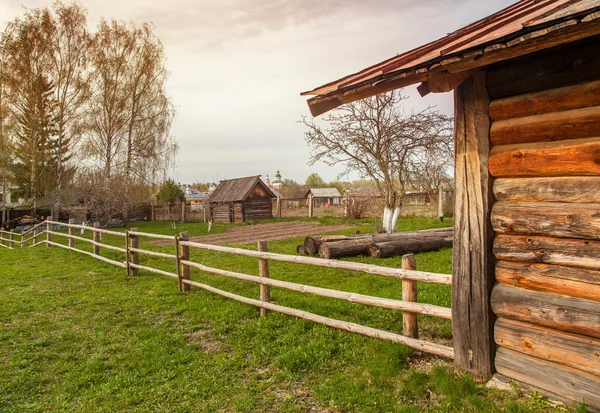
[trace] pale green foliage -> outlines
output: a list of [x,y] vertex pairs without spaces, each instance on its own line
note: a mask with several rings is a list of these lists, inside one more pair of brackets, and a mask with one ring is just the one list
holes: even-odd
[[160,204],[172,206],[176,202],[185,200],[185,195],[179,186],[172,180],[168,179],[161,185],[157,198]]

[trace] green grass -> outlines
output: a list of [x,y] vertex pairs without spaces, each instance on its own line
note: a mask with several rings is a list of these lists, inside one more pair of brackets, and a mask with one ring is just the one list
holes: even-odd
[[[410,348],[345,332],[275,313],[260,319],[255,308],[195,289],[187,294],[179,293],[174,279],[143,272],[136,278],[126,278],[125,271],[69,251],[42,247],[0,251],[0,412],[310,412],[533,412],[556,411],[538,398],[521,393],[487,390],[467,377],[448,370],[449,362],[432,358],[414,359]],[[395,299],[401,297],[400,281],[383,277],[271,261],[271,277],[280,279]],[[401,313],[272,288],[275,303],[391,331],[401,332]],[[258,263],[253,259],[193,250],[193,260],[217,267],[257,275]],[[193,271],[192,278],[247,297],[258,298],[258,286]],[[451,249],[416,256],[419,270],[449,273],[451,266]],[[452,336],[449,323],[444,320],[420,317],[420,335],[435,341],[448,342]],[[450,306],[449,287],[419,283],[419,302]],[[206,233],[206,224],[179,224],[176,232],[164,223],[137,223],[140,231],[171,234],[187,230],[192,236]],[[436,220],[410,218],[400,222],[404,230],[436,226]],[[299,239],[269,243],[271,251],[292,254]],[[141,263],[172,271],[175,265],[162,259],[144,257]],[[400,268],[400,258],[378,260],[362,257],[353,260]],[[117,246],[123,241],[120,237],[105,236],[103,241]],[[366,219],[356,223],[364,233],[374,225]],[[123,256],[110,250],[101,253],[122,262]],[[168,253],[174,247],[144,246]],[[434,365],[430,368],[410,369],[414,365]],[[224,230],[225,226],[214,226],[211,232]]]

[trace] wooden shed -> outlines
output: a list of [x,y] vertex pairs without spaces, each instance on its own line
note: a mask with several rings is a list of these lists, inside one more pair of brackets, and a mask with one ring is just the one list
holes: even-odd
[[600,410],[600,0],[524,0],[438,40],[312,90],[308,106],[315,116],[346,103],[417,83],[420,94],[455,91],[455,171],[456,189],[453,264],[452,319],[456,367],[484,380],[494,373],[568,401],[584,402],[591,407]]
[[214,222],[229,223],[242,223],[248,220],[265,220],[272,219],[271,199],[277,197],[260,178],[260,175],[220,181],[219,185],[211,194],[209,199],[211,214],[211,218]]
[[330,205],[339,205],[342,197],[337,188],[309,188],[305,196],[310,203],[311,198],[315,205],[319,206]]

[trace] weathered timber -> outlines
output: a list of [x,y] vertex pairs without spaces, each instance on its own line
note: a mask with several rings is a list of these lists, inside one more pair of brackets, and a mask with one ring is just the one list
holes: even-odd
[[494,283],[494,271],[492,251],[493,233],[489,220],[492,202],[492,182],[488,170],[488,160],[490,148],[489,135],[490,122],[489,115],[489,97],[487,93],[486,74],[481,72],[464,81],[455,91],[455,171],[456,191],[454,227],[453,267],[452,288],[452,325],[456,368],[467,371],[480,380],[489,378],[493,372],[493,357],[495,345],[493,341],[493,326],[494,318],[489,305],[490,292]]
[[[266,259],[259,259],[259,277],[269,279],[270,277],[269,261]],[[264,302],[270,302],[271,298],[270,290],[270,286],[265,284],[259,284],[259,292],[260,300]],[[268,242],[264,240],[260,240],[257,245],[258,251],[264,252],[268,252]],[[268,311],[266,308],[262,307],[259,310],[260,316],[263,317],[267,315]]]
[[372,241],[369,239],[358,239],[356,240],[349,240],[333,242],[322,242],[319,248],[319,257],[328,259],[362,255],[368,255],[368,248]]
[[581,203],[600,203],[600,177],[578,176],[572,177],[523,178],[506,178],[496,179],[494,183],[494,195],[497,201],[528,202],[558,202]]
[[490,102],[490,117],[496,121],[570,110],[587,107],[600,106],[600,81],[592,82],[557,88],[534,93],[523,94],[502,99],[497,99]]
[[600,340],[580,335],[560,331],[500,317],[496,322],[494,332],[495,341],[499,346],[564,365],[588,372],[596,375],[600,375]]
[[416,339],[385,331],[359,325],[354,323],[328,318],[304,311],[290,308],[279,305],[241,296],[224,291],[208,285],[188,280],[184,280],[185,284],[194,286],[225,297],[257,307],[301,318],[321,324],[355,333],[377,338],[389,340],[396,343],[403,344],[415,349],[444,357],[450,358],[454,358],[454,351],[451,347]]
[[321,237],[306,237],[304,241],[304,245],[305,251],[307,255],[312,255],[318,253],[318,250],[321,243]]
[[442,248],[448,248],[452,247],[453,241],[453,237],[407,237],[404,239],[384,242],[380,242],[369,245],[368,250],[370,256],[377,258],[383,258],[396,256],[406,254],[423,252],[436,251]]
[[302,243],[301,245],[297,245],[296,249],[296,253],[300,255],[309,255],[306,252],[305,246]]
[[182,263],[181,261],[190,260],[190,246],[182,245],[180,241],[185,242],[189,240],[189,234],[186,232],[181,232],[180,235],[180,240],[179,245],[181,245],[181,250],[180,263],[181,267],[178,273],[181,278],[180,291],[182,292],[186,292],[190,290],[190,285],[185,283],[185,280],[190,280],[190,267]]
[[599,377],[576,369],[536,358],[505,348],[500,347],[496,354],[495,365],[498,372],[506,376],[544,390],[552,392],[579,403],[585,402],[588,406],[598,409],[600,406]]
[[[490,69],[488,73],[488,90],[492,98],[495,99],[542,91],[596,80],[600,80],[600,60],[597,53],[598,43],[597,39],[575,43],[569,38],[569,45],[559,49],[550,50],[540,53],[536,56],[525,56],[516,60],[510,61]],[[562,30],[566,35],[569,30]]]
[[600,136],[600,106],[577,109],[567,111],[541,114],[493,122],[490,134],[491,141],[494,146],[525,143],[559,141],[571,139],[579,139]]
[[500,283],[535,291],[552,293],[593,300],[600,301],[600,271],[589,270],[556,265],[542,264],[534,264],[502,261],[498,261],[496,265],[496,280]]
[[493,207],[491,219],[493,229],[498,233],[524,234],[572,238],[600,240],[600,204],[567,203],[549,202],[498,202]]
[[491,300],[492,309],[496,315],[527,322],[560,330],[599,338],[600,334],[600,302],[545,293],[531,291],[502,284],[497,284],[492,291]]
[[590,138],[559,142],[552,142],[506,145],[494,147],[491,151],[489,161],[489,169],[492,176],[497,177],[555,176],[600,175],[600,138]]
[[[404,311],[402,315],[403,321],[403,333],[405,336],[418,339],[418,318],[416,313]],[[402,280],[402,301],[407,302],[418,302],[418,289],[417,282],[413,280]],[[408,270],[416,270],[416,260],[413,254],[407,254],[402,257],[402,268]]]
[[511,261],[538,263],[555,264],[595,270],[600,270],[600,241],[598,241],[522,235],[511,235],[501,234],[496,237],[494,244],[493,251],[497,259]]

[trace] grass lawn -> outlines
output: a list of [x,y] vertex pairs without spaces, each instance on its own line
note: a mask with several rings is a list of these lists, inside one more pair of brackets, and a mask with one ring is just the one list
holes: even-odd
[[[414,357],[410,348],[337,330],[273,312],[261,319],[255,308],[195,289],[186,294],[178,293],[176,280],[142,271],[138,278],[127,278],[124,270],[69,251],[41,246],[0,252],[0,412],[429,412],[556,412],[537,395],[485,389],[466,376],[453,373],[449,360]],[[401,298],[400,280],[336,270],[271,262],[272,278],[384,297]],[[399,333],[402,329],[401,312],[376,308],[271,288],[275,303]],[[192,259],[210,266],[258,275],[258,263],[253,259],[192,250]],[[247,297],[258,298],[257,285],[192,271],[191,278]],[[449,321],[420,316],[420,336],[449,345],[451,338]],[[451,249],[417,255],[418,270],[450,273]],[[179,224],[175,231],[166,223],[138,223],[139,231],[169,234],[187,230],[192,236],[206,234],[206,224]],[[419,284],[419,302],[450,306],[450,287]],[[403,219],[399,226],[405,230],[439,226],[435,219]],[[293,254],[300,239],[270,242],[270,251]],[[377,260],[362,256],[353,260],[400,268],[401,258]],[[144,257],[140,263],[174,271],[174,264],[159,258]],[[355,222],[363,234],[373,229],[372,219]],[[119,237],[105,236],[103,241],[116,245],[123,242]],[[168,253],[173,248],[150,245],[143,247]],[[124,256],[105,250],[101,254],[122,261]],[[211,232],[223,231],[226,226],[216,224]]]

